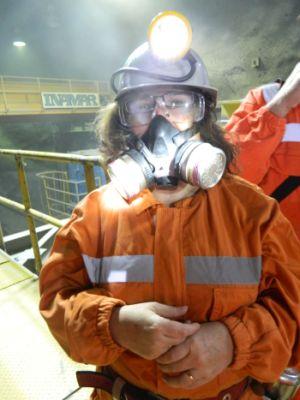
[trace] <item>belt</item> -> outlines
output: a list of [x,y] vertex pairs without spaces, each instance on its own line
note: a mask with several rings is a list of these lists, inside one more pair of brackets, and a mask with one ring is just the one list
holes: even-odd
[[269,195],[274,198],[279,202],[280,202],[290,195],[290,194],[300,186],[300,176],[290,176],[284,180],[284,181]]
[[[89,387],[103,390],[111,394],[114,400],[166,400],[166,398],[135,386],[127,382],[119,376],[110,368],[105,367],[105,373],[88,371],[77,371],[76,374],[77,380],[80,387]],[[211,397],[203,400],[238,400],[241,396],[248,386],[249,382],[248,377],[242,381],[222,391],[215,397]],[[113,373],[113,377],[107,375],[107,371]],[[188,400],[186,399],[176,399],[179,400]]]

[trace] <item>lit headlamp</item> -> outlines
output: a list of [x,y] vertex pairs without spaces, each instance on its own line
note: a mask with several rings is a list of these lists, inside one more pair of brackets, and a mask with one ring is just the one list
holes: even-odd
[[136,88],[140,88],[146,85],[155,85],[163,84],[192,86],[197,88],[208,83],[207,73],[202,61],[197,54],[190,49],[192,38],[192,29],[190,23],[184,15],[174,11],[166,11],[157,15],[150,24],[148,32],[148,41],[134,51],[127,60],[124,67],[116,71],[111,78],[111,86],[113,90],[117,95],[117,100],[125,93]]
[[151,22],[148,32],[148,38],[150,46],[152,52],[157,58],[165,60],[178,60],[185,56],[190,48],[192,40],[192,29],[189,22],[185,16],[175,11],[166,11],[157,15]]

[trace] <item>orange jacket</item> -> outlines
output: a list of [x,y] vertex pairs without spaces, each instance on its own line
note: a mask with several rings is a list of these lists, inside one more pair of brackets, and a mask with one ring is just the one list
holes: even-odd
[[[41,299],[40,309],[54,336],[69,355],[76,361],[101,366],[109,364],[129,382],[171,399],[176,398],[202,399],[211,397],[248,376],[267,382],[276,380],[291,358],[293,347],[299,338],[300,310],[300,244],[288,220],[282,216],[276,201],[266,196],[252,184],[230,174],[214,187],[206,191],[200,190],[193,196],[175,203],[174,207],[166,207],[155,200],[147,189],[131,202],[124,201],[110,183],[88,195],[76,208],[70,220],[58,233],[51,254],[40,274]],[[155,301],[171,305],[189,305],[186,319],[199,322],[221,320],[228,326],[235,344],[235,354],[233,364],[211,382],[193,390],[169,388],[164,382],[154,361],[145,360],[117,345],[112,339],[109,329],[109,321],[112,309],[115,305],[132,304],[148,301]],[[291,366],[300,362],[299,352],[292,359]],[[156,215],[156,227],[151,223]]]
[[[264,107],[275,95],[280,87],[278,83],[272,83],[250,91],[239,107],[234,113],[230,119],[225,129],[230,134],[232,134],[232,139],[239,147],[240,152],[237,158],[237,164],[240,170],[238,173],[243,177],[257,184],[262,187],[265,193],[269,195],[283,183],[288,176],[296,176],[300,177],[300,105],[291,110],[285,118],[278,117]],[[291,221],[298,236],[300,239],[300,186],[280,202],[281,210],[287,218]]]

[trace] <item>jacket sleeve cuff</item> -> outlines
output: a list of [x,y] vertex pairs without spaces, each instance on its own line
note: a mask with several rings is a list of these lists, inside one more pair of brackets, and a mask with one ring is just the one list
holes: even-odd
[[264,121],[267,124],[272,128],[277,130],[277,128],[280,132],[284,133],[284,131],[286,123],[286,118],[282,117],[280,117],[271,112],[266,105],[260,108],[257,112],[259,117],[261,117]]
[[121,300],[116,299],[112,298],[107,298],[99,304],[98,314],[97,327],[98,334],[101,338],[101,341],[103,345],[111,349],[109,350],[115,351],[119,355],[126,350],[123,347],[117,344],[113,339],[110,332],[109,324],[113,308],[119,306],[125,305],[125,303]]
[[235,370],[241,370],[247,365],[250,358],[251,339],[248,331],[242,320],[234,316],[230,316],[221,320],[228,328],[233,340],[234,344],[234,355],[232,363],[229,367]]

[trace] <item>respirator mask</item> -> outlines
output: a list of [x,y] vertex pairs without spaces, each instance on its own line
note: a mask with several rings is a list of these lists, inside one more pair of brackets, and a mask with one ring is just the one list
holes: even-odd
[[162,116],[155,116],[151,122],[148,129],[144,135],[140,138],[135,137],[131,138],[129,145],[130,149],[125,152],[117,159],[108,165],[108,172],[113,183],[120,193],[125,199],[129,199],[137,194],[145,188],[175,189],[180,179],[192,185],[207,189],[216,185],[221,178],[224,172],[226,164],[226,156],[222,150],[200,140],[196,140],[192,138],[195,134],[194,128],[188,129],[184,131],[179,131]]

